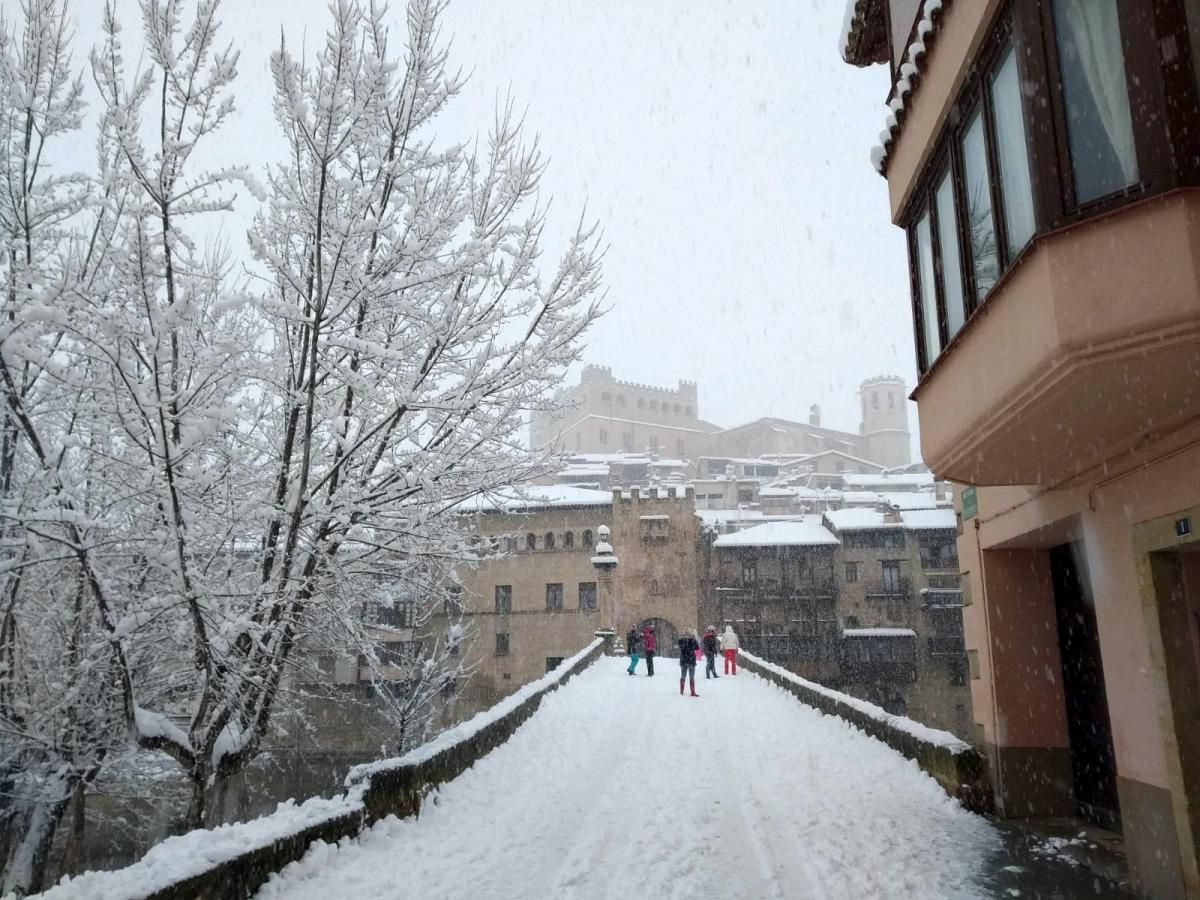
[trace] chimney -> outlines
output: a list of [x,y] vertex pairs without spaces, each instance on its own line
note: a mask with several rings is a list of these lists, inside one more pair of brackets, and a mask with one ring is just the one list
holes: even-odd
[[810,406],[809,419],[809,425],[820,427],[821,423],[821,413],[819,405],[815,404]]

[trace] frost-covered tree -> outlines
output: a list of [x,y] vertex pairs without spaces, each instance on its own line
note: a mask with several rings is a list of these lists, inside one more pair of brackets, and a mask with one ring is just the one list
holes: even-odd
[[[112,756],[133,747],[162,750],[177,760],[192,786],[186,825],[202,825],[209,790],[258,756],[275,715],[302,689],[301,654],[323,644],[352,649],[398,687],[385,693],[400,750],[423,737],[438,699],[469,673],[460,666],[461,622],[401,665],[380,657],[362,600],[383,595],[416,604],[418,624],[457,600],[453,569],[481,552],[460,531],[456,507],[470,497],[542,474],[549,459],[521,448],[518,430],[579,353],[579,338],[597,315],[601,259],[593,232],[580,226],[548,275],[540,268],[546,209],[537,196],[544,166],[535,143],[526,146],[511,104],[502,105],[483,145],[435,147],[430,125],[462,87],[439,37],[440,2],[415,0],[408,6],[406,46],[392,51],[384,6],[337,1],[327,41],[311,59],[295,58],[283,42],[271,59],[276,119],[287,154],[259,190],[245,168],[206,169],[206,148],[232,113],[238,54],[218,45],[217,0],[199,0],[185,26],[182,0],[141,0],[145,60],[130,73],[112,5],[104,15],[105,41],[90,56],[99,120],[94,176],[56,176],[41,164],[47,143],[81,128],[83,88],[69,76],[68,21],[63,0],[24,0],[19,21],[1,28],[0,223],[4,293],[0,332],[0,647],[0,780],[30,802],[0,808],[19,832],[23,869],[6,886],[33,890],[57,822]],[[198,239],[249,193],[264,204],[250,234],[251,279],[236,282],[231,248],[207,248]]]

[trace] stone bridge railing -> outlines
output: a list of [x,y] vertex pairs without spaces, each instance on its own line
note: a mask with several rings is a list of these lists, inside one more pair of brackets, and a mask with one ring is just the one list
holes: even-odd
[[605,641],[600,638],[542,678],[527,685],[499,703],[404,756],[356,767],[347,778],[347,791],[337,798],[312,798],[298,805],[291,801],[281,804],[275,813],[249,821],[195,831],[162,842],[131,866],[116,871],[90,872],[67,880],[38,896],[48,900],[228,900],[251,897],[272,873],[301,858],[314,841],[336,842],[355,835],[385,816],[417,816],[423,796],[431,789],[454,778],[505,741],[536,711],[544,697],[593,663],[605,650]]
[[991,795],[986,785],[986,766],[984,758],[975,748],[948,732],[931,728],[907,718],[890,714],[878,706],[807,680],[777,665],[741,650],[738,655],[738,665],[778,685],[805,703],[831,715],[836,715],[915,762],[951,795],[959,799],[968,808],[978,812],[986,811]]

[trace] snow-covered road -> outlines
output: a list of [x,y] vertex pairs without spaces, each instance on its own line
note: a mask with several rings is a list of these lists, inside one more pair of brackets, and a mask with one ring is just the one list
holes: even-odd
[[330,900],[334,898],[629,898],[965,898],[989,895],[981,883],[981,860],[997,849],[1000,840],[987,822],[962,810],[911,762],[832,717],[823,716],[776,687],[748,673],[698,683],[699,699],[678,696],[678,663],[660,659],[656,677],[627,677],[622,659],[604,658],[550,697],[515,737],[427,801],[419,820],[384,820],[355,841],[316,847],[265,885],[259,898]]

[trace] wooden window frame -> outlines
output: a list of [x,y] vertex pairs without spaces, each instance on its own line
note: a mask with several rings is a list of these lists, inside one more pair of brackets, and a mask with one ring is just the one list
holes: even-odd
[[[1057,42],[1053,19],[1053,0],[1012,0],[998,8],[981,50],[972,61],[928,162],[899,221],[907,234],[910,291],[917,367],[922,380],[970,327],[979,309],[1006,283],[1009,273],[1049,234],[1179,187],[1200,185],[1200,144],[1193,135],[1200,133],[1200,82],[1191,59],[1200,49],[1191,46],[1183,0],[1116,0],[1139,172],[1138,183],[1084,204],[1074,204],[1074,175],[1071,165],[1064,98],[1059,87]],[[1009,249],[994,107],[990,88],[997,66],[1010,46],[1015,52],[1019,82],[1049,100],[1043,107],[1031,106],[1022,92],[1035,227],[1033,236],[1014,254]],[[969,237],[961,140],[975,108],[982,108],[999,272],[997,280],[982,298],[978,294]],[[948,336],[942,258],[935,197],[936,184],[948,165],[954,176],[961,276],[965,295],[965,321],[954,337]],[[940,351],[930,360],[921,317],[919,261],[914,227],[928,208],[930,216]],[[1174,55],[1164,59],[1164,46],[1169,46]]]

